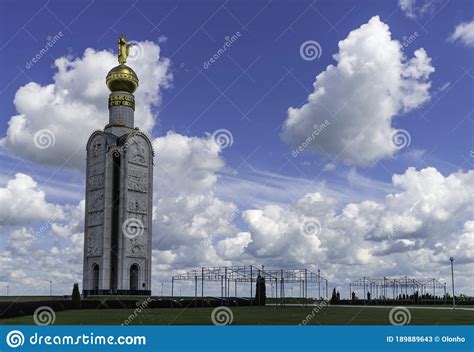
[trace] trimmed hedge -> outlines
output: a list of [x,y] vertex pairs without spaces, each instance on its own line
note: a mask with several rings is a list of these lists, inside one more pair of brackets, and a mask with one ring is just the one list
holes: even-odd
[[[365,300],[361,299],[353,300],[345,299],[347,300],[340,300],[335,303],[330,303],[333,305],[415,305],[419,306],[426,305],[441,305],[452,306],[452,298],[446,300],[446,305],[444,300],[420,300],[417,304],[413,299],[401,300],[383,300],[377,299]],[[474,300],[465,300],[461,301],[457,300],[455,305],[474,305]]]
[[[102,300],[96,299],[93,300],[85,299],[81,301],[81,309],[135,309],[140,306],[142,309],[151,308],[183,308],[206,307],[231,306],[245,306],[256,305],[255,300],[240,298],[233,298],[225,299],[209,297],[194,299],[185,298],[179,299],[164,299],[151,297],[149,301],[127,299],[123,300],[107,298]],[[66,298],[62,300],[25,301],[13,302],[0,302],[0,319],[10,318],[28,315],[33,315],[36,309],[43,306],[51,307],[55,312],[74,309],[72,301]]]
[[51,307],[55,311],[60,311],[65,310],[72,309],[72,305],[71,301],[66,300],[62,301],[56,300],[49,300],[47,301],[41,301],[19,302],[0,302],[0,319],[9,318],[26,315],[33,315],[36,309],[40,307],[45,306]]

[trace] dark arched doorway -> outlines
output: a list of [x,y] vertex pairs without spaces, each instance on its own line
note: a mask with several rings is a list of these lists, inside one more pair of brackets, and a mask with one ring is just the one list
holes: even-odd
[[99,266],[96,264],[94,264],[92,270],[92,288],[94,291],[98,291],[99,289]]
[[130,290],[135,291],[139,290],[139,267],[137,264],[133,264],[130,268]]

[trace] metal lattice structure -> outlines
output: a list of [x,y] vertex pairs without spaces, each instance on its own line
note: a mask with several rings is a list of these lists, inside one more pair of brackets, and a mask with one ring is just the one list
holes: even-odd
[[[204,282],[220,282],[221,292],[221,298],[230,298],[230,286],[234,283],[234,297],[238,297],[237,283],[250,283],[250,289],[249,296],[240,296],[252,298],[254,296],[253,289],[259,275],[264,277],[269,284],[275,284],[275,298],[285,298],[285,284],[298,284],[305,302],[308,297],[308,284],[317,285],[318,299],[322,298],[321,293],[323,289],[326,299],[328,296],[328,283],[327,279],[320,275],[320,269],[317,274],[305,268],[301,269],[265,269],[263,266],[259,268],[251,265],[247,266],[232,266],[204,267],[193,269],[189,271],[172,276],[171,296],[174,296],[175,281],[194,281],[194,297],[198,298],[198,286],[201,285],[201,298],[204,298],[205,289]],[[281,293],[278,296],[278,287]]]
[[405,276],[403,277],[364,277],[354,281],[349,284],[349,291],[351,296],[353,288],[362,288],[364,300],[368,291],[375,298],[383,298],[388,299],[391,297],[394,299],[400,295],[407,295],[417,292],[422,295],[429,293],[436,297],[436,290],[439,289],[443,291],[443,297],[446,297],[446,283],[442,283],[434,278],[414,278]]

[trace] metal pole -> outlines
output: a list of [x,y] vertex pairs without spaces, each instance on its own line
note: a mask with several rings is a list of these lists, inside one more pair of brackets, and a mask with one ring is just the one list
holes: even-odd
[[326,278],[326,299],[328,299],[328,282]]
[[318,298],[320,301],[321,297],[321,282],[320,269],[318,269]]
[[307,269],[305,269],[305,277],[304,281],[305,285],[305,308],[307,305],[307,298],[308,300],[307,293],[307,289],[308,285],[307,280]]
[[382,288],[384,299],[385,299],[387,295],[386,294],[386,279],[384,275],[383,282],[383,290]]
[[363,298],[364,296],[364,303],[366,299],[366,291],[365,293],[366,288],[365,288],[366,286],[365,281],[365,277],[363,277],[363,287],[364,293]]
[[50,296],[52,296],[52,281],[50,281]]
[[405,290],[406,298],[408,301],[408,285],[407,278],[405,275]]
[[253,296],[252,298],[253,293],[253,289],[252,278],[253,274],[252,270],[252,266],[250,266],[250,302],[252,307],[253,303]]
[[171,292],[171,296],[173,299],[174,295],[174,277],[172,277],[172,281]]
[[275,278],[275,304],[277,304],[278,292],[278,280],[279,279]]
[[452,285],[453,301],[453,309],[455,309],[455,296],[454,279],[454,274],[453,265],[454,257],[450,257],[451,265],[452,281]]
[[284,278],[282,278],[281,281],[281,288],[282,290],[281,297],[283,300],[283,306],[285,306],[285,299],[286,295],[285,297],[284,282]]
[[225,297],[224,296],[223,285],[223,277],[221,274],[221,298]]
[[7,292],[7,294],[5,295],[9,296],[9,285],[6,286]]
[[284,286],[284,281],[283,270],[281,270],[281,297],[283,306],[285,306],[285,299],[286,295],[285,297]]
[[204,293],[204,267],[202,267],[201,275],[202,273],[201,282],[201,295],[203,301]]
[[446,306],[447,301],[446,303],[446,281],[444,284],[444,303]]
[[235,280],[235,297],[237,297],[237,280]]
[[227,282],[228,284],[227,279],[227,267],[225,267],[224,275],[225,273],[224,281],[225,279],[224,288],[224,294],[227,299]]
[[195,298],[194,296],[195,303],[195,307],[197,307],[197,282],[198,278],[197,280],[197,274],[195,277]]

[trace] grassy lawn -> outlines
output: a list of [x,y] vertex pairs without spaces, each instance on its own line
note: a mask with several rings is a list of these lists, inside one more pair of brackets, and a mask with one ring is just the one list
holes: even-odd
[[[268,307],[232,307],[234,325],[299,325],[311,311],[312,307],[296,307],[276,308]],[[324,325],[329,324],[344,325],[348,324],[355,325],[373,324],[377,325],[390,324],[388,317],[391,308],[384,309],[365,307],[351,308],[325,307],[310,319],[308,325]],[[170,324],[179,325],[201,325],[212,324],[211,319],[212,308],[206,308],[174,309],[162,308],[160,309],[148,309],[143,311],[132,320],[131,324],[138,325],[166,325]],[[133,309],[110,309],[106,310],[82,310],[57,312],[55,324],[60,325],[76,324],[81,325],[120,325],[134,313]],[[410,309],[411,315],[410,325],[431,324],[474,324],[474,312],[458,310]],[[34,324],[31,316],[22,317],[0,320],[0,324]]]

